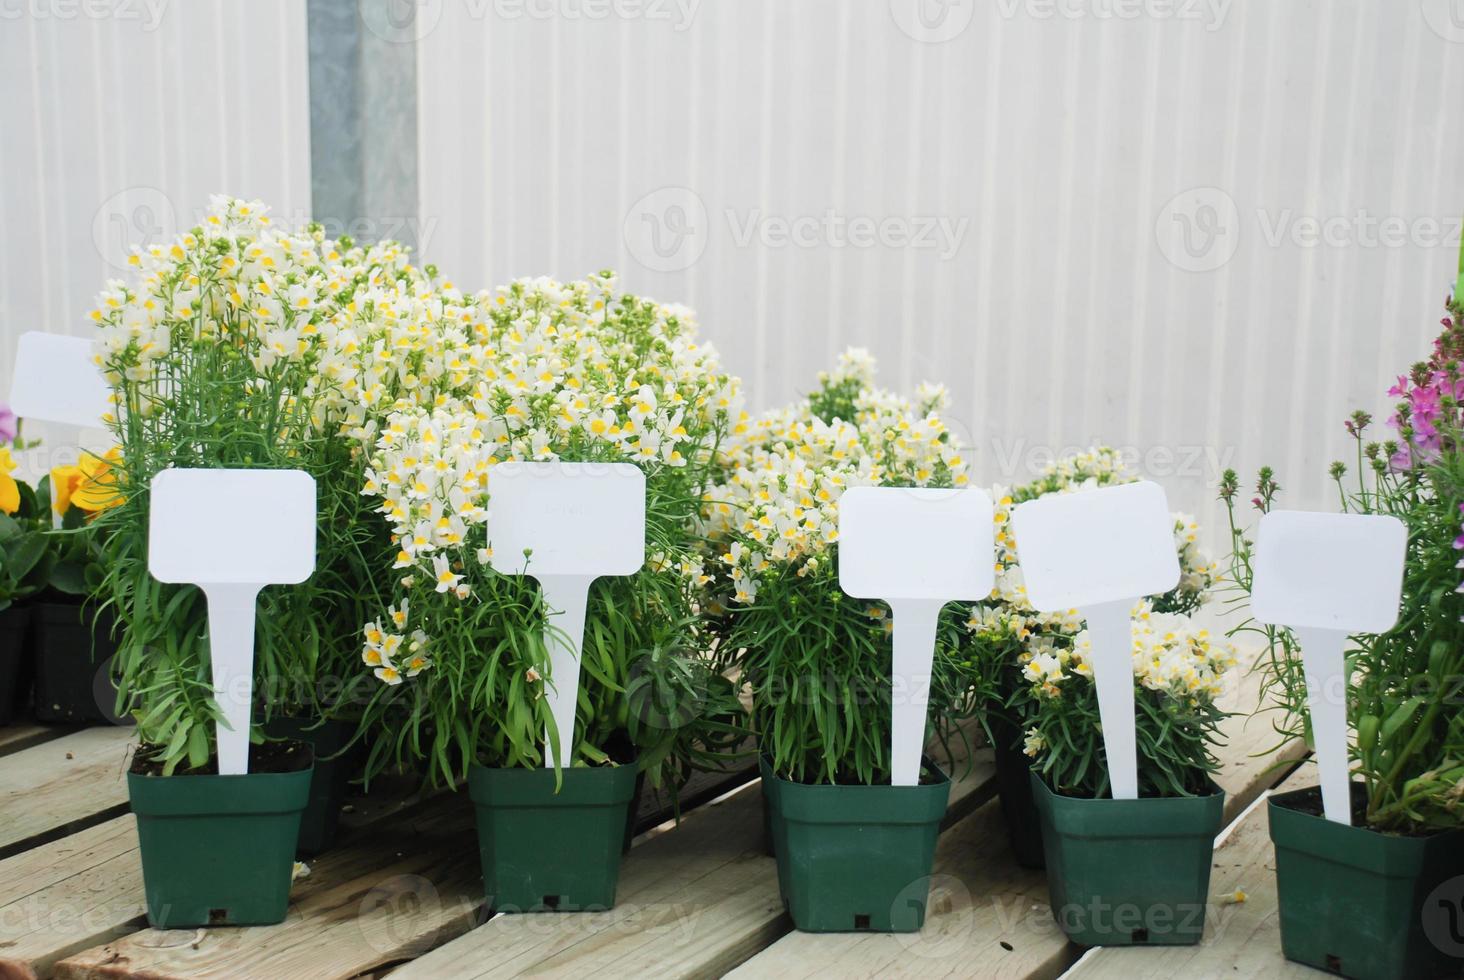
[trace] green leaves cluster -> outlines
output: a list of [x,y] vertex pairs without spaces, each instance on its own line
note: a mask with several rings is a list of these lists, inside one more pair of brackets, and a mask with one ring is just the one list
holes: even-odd
[[[1461,576],[1457,546],[1464,503],[1464,458],[1454,432],[1449,446],[1430,463],[1400,470],[1388,465],[1389,447],[1364,442],[1365,416],[1357,416],[1349,428],[1357,444],[1356,478],[1349,481],[1342,463],[1331,468],[1345,512],[1392,515],[1409,529],[1399,622],[1385,634],[1352,636],[1346,658],[1348,720],[1355,736],[1348,749],[1353,771],[1366,788],[1366,825],[1378,830],[1408,833],[1457,827],[1464,813],[1464,596],[1458,592]],[[1265,645],[1266,690],[1279,715],[1274,725],[1283,742],[1311,741],[1305,682],[1298,643],[1289,631],[1263,626],[1247,618],[1234,631],[1259,636]],[[1221,491],[1230,516],[1233,543],[1232,570],[1237,603],[1247,598],[1252,580],[1253,542],[1235,511],[1239,480],[1227,471]],[[1262,514],[1273,506],[1281,490],[1270,469],[1261,470],[1253,503]]]
[[[849,597],[838,585],[836,549],[803,577],[789,568],[775,578],[764,578],[756,602],[735,608],[725,646],[752,695],[751,721],[761,749],[779,775],[798,782],[870,785],[889,781],[892,699],[924,695],[894,684],[888,608]],[[975,716],[992,693],[982,683],[981,667],[960,640],[965,631],[965,608],[952,603],[943,610],[939,624],[926,720],[949,761],[953,742],[965,738],[957,729],[958,722]],[[871,617],[870,609],[881,610],[882,618]]]

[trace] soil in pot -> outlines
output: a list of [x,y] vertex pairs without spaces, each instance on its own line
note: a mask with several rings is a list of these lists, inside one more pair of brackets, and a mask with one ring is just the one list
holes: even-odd
[[1225,795],[1217,787],[1209,795],[1125,800],[1078,798],[1056,794],[1035,772],[1028,776],[1041,821],[1051,905],[1056,920],[1070,940],[1083,945],[1188,945],[1200,942],[1205,925],[1214,839],[1221,828]]
[[771,829],[783,898],[796,928],[809,932],[912,932],[923,925],[936,841],[949,798],[950,779],[928,760],[919,786],[808,784],[790,781],[769,772],[766,779]]
[[1364,786],[1354,783],[1354,826],[1345,826],[1322,818],[1319,789],[1313,788],[1271,796],[1268,805],[1271,837],[1275,845],[1278,901],[1283,950],[1288,959],[1357,980],[1464,976],[1464,828],[1416,837],[1383,833],[1360,826],[1366,805]]
[[117,649],[111,635],[112,618],[104,613],[99,618],[92,609],[77,601],[44,600],[33,604],[33,638],[35,681],[35,714],[38,721],[61,724],[118,724],[126,722],[115,714],[116,690],[109,673],[109,661]]
[[216,759],[198,770],[162,776],[160,763],[140,750],[128,774],[129,795],[137,823],[149,924],[158,929],[273,924],[284,920],[287,909],[300,816],[308,800],[312,767],[310,746],[293,742],[273,742],[252,746],[248,775],[218,775]]
[[[612,767],[551,769],[492,768],[475,765],[469,769],[469,794],[475,806],[485,894],[489,907],[499,912],[604,910],[613,907],[626,828],[638,773],[634,762]],[[563,777],[556,793],[556,774]]]
[[297,853],[303,856],[318,855],[331,847],[337,835],[341,812],[352,779],[359,773],[361,754],[358,747],[349,746],[356,726],[346,721],[299,718],[281,716],[271,719],[262,726],[269,738],[303,741],[311,745],[315,757],[308,803],[301,817]]
[[28,700],[30,672],[29,643],[31,615],[30,606],[11,606],[0,612],[0,725],[10,724]]

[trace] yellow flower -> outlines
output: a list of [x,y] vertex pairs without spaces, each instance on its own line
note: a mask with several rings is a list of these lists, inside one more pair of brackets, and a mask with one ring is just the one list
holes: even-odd
[[89,453],[83,456],[78,467],[83,477],[69,490],[68,503],[92,514],[121,504],[125,501],[119,489],[120,475],[115,466],[121,461],[120,448],[114,447],[101,457]]
[[17,512],[20,505],[19,485],[12,475],[18,465],[14,460],[9,447],[0,448],[0,510],[9,515]]
[[75,465],[64,465],[51,468],[50,476],[53,510],[58,514],[64,515],[70,507],[72,496],[85,476],[81,468]]

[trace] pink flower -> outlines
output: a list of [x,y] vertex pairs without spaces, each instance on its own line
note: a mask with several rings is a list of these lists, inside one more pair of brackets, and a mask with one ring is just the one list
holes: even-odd
[[0,404],[0,442],[11,443],[18,437],[18,418],[7,405]]

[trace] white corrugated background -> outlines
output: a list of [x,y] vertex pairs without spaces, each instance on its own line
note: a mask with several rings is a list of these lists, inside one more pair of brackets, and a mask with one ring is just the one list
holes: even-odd
[[[984,481],[1019,478],[1053,452],[1099,440],[1133,449],[1181,507],[1208,517],[1219,468],[1276,464],[1295,504],[1325,505],[1325,464],[1345,450],[1340,418],[1355,405],[1383,411],[1388,380],[1424,352],[1452,272],[1464,194],[1464,13],[1453,0],[1140,0],[425,0],[417,5],[422,253],[471,288],[540,272],[569,277],[613,265],[632,289],[694,305],[758,408],[793,398],[848,343],[873,348],[891,384],[944,380]],[[74,332],[122,246],[189,219],[215,190],[261,197],[287,217],[309,211],[309,121],[304,4],[284,0],[166,3],[155,26],[143,0],[117,1],[106,19],[40,0],[0,25],[0,378],[8,374],[14,335],[27,328]],[[834,246],[819,229],[806,246],[739,239],[748,217],[790,221],[834,217],[964,229],[951,248]],[[1170,201],[1200,187],[1177,205],[1210,259],[1237,244],[1228,263],[1188,272],[1190,254],[1160,248],[1156,232],[1181,235]],[[1413,223],[1402,246],[1377,245],[1352,220],[1359,213]],[[1339,239],[1310,247],[1291,235],[1302,218],[1341,219]],[[646,234],[679,230],[681,247],[657,257]]]
[[[1458,238],[1431,247],[1429,224],[1414,226],[1414,246],[1378,247],[1343,227],[1330,245],[1292,244],[1295,219],[1370,216],[1452,221],[1464,208],[1464,45],[1449,42],[1448,0],[1235,0],[1217,21],[1209,5],[1149,3],[1128,19],[1106,0],[944,2],[946,42],[918,44],[898,24],[913,24],[915,0],[701,0],[689,21],[673,4],[592,20],[571,0],[445,6],[421,24],[419,143],[425,252],[470,287],[541,272],[570,277],[613,265],[632,289],[692,304],[759,407],[795,397],[846,343],[871,347],[891,384],[941,379],[953,390],[953,413],[974,441],[982,480],[1013,479],[1048,452],[1101,439],[1142,452],[1177,506],[1215,519],[1212,497],[1221,466],[1277,465],[1292,504],[1326,505],[1325,464],[1345,450],[1341,418],[1356,405],[1382,411],[1389,378],[1423,355],[1453,273]],[[752,210],[775,217],[941,218],[970,225],[951,258],[927,248],[739,245],[738,232]],[[1155,238],[1162,211],[1177,193],[1216,187],[1235,202],[1233,259],[1214,271],[1188,272],[1167,261]],[[674,265],[703,249],[690,267],[653,272],[635,227],[692,228]],[[926,23],[938,22],[942,0],[925,0]]]
[[195,223],[210,194],[220,192],[265,199],[285,218],[309,215],[309,105],[304,4],[288,0],[233,0],[187,4],[174,0],[108,0],[86,4],[30,0],[0,8],[0,231],[0,376],[8,390],[16,336],[30,329],[82,335],[88,328],[86,314],[107,278],[122,275],[128,244],[155,242]]

